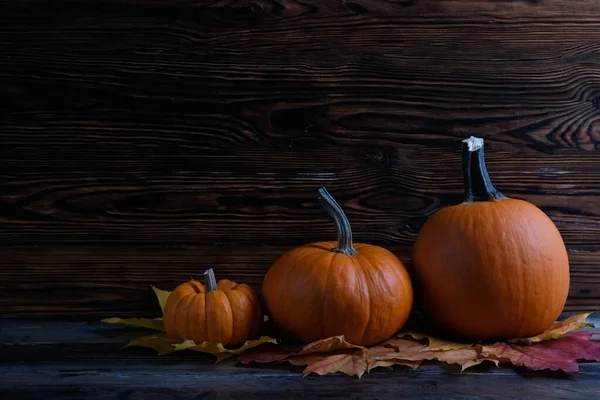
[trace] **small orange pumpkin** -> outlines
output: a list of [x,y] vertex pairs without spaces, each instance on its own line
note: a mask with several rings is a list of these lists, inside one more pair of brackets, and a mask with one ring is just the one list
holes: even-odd
[[413,304],[413,291],[410,277],[402,262],[391,252],[381,247],[365,244],[353,244],[350,225],[342,209],[325,189],[321,187],[318,199],[336,223],[338,238],[337,242],[317,242],[294,248],[282,255],[271,267],[264,278],[262,290],[264,302],[272,321],[286,334],[307,343],[343,334],[348,342],[358,345],[368,346],[384,341],[398,331],[408,319]]
[[432,215],[421,229],[414,245],[412,261],[419,309],[447,333],[471,339],[486,339],[491,340],[533,336],[546,330],[559,316],[565,304],[569,290],[569,262],[566,248],[557,227],[543,211],[527,201],[506,197],[492,185],[484,159],[483,139],[472,137],[463,141],[463,169],[465,184],[465,200],[460,204],[443,208]]
[[257,335],[262,322],[262,315],[259,297],[251,287],[245,284],[241,284],[228,280],[221,280],[217,283],[213,270],[209,269],[204,274],[206,282],[206,287],[196,280],[192,280],[179,285],[168,297],[163,314],[164,325],[168,336],[185,340],[192,340],[197,344],[204,342],[220,343],[224,346],[236,346]]

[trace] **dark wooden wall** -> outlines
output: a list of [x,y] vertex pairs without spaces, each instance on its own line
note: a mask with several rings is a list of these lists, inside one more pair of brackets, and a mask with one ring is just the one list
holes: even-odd
[[270,264],[288,247],[334,237],[334,228],[316,202],[316,188],[325,185],[344,206],[353,224],[356,240],[386,246],[410,265],[410,248],[426,217],[440,207],[461,201],[460,140],[472,134],[486,138],[488,167],[496,185],[508,195],[527,199],[545,210],[558,226],[569,249],[573,280],[567,310],[600,310],[600,2],[596,0],[461,1],[457,0],[304,0],[204,1],[114,0],[22,1],[0,5],[0,179],[0,310],[5,315],[67,316],[148,315],[157,311],[149,284],[168,289],[211,266],[221,276],[259,285]]

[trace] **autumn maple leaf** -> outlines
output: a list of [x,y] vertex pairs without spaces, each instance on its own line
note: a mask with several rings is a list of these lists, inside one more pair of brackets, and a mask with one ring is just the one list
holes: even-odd
[[[271,336],[263,336],[256,340],[248,340],[240,347],[228,349],[221,344],[208,342],[197,344],[189,340],[180,342],[165,335],[162,318],[109,318],[102,320],[107,323],[131,325],[154,330],[155,333],[131,340],[125,347],[138,346],[152,348],[160,355],[185,350],[197,351],[213,354],[218,361],[236,355],[240,363],[277,363],[286,362],[298,366],[305,366],[304,375],[313,374],[322,375],[339,372],[360,378],[367,372],[379,367],[406,366],[414,369],[419,367],[423,361],[430,360],[461,365],[461,371],[487,361],[497,364],[510,364],[535,370],[547,369],[564,371],[570,373],[578,371],[578,361],[600,361],[600,342],[591,340],[592,332],[574,332],[580,328],[595,327],[587,319],[591,313],[585,313],[555,322],[547,331],[529,338],[518,338],[496,343],[486,344],[455,342],[417,331],[401,332],[381,344],[367,348],[348,343],[342,335],[328,338],[304,345],[281,345]],[[152,287],[162,311],[170,292]]]
[[523,345],[510,342],[485,345],[465,342],[454,342],[416,331],[402,332],[380,344],[367,349],[347,343],[342,335],[314,342],[304,346],[285,346],[266,344],[238,356],[238,360],[245,364],[253,362],[288,362],[294,365],[306,366],[304,374],[323,374],[339,372],[360,377],[366,372],[379,367],[390,367],[396,365],[407,366],[414,369],[420,366],[423,361],[430,360],[460,365],[461,371],[488,361],[495,364],[508,363],[533,369],[562,369],[568,372],[577,371],[577,360],[598,360],[600,343],[591,341],[591,332],[573,332],[574,330],[594,325],[586,321],[589,314],[580,314],[555,323],[546,332],[531,338],[513,340]]
[[529,345],[519,345],[507,343],[498,343],[482,346],[480,356],[489,359],[495,359],[502,363],[509,362],[516,366],[522,366],[534,370],[548,369],[553,370],[562,370],[568,373],[578,372],[578,360],[592,361],[600,361],[600,341],[591,341],[592,332],[569,332],[559,339],[547,340],[533,343]]
[[[475,347],[461,343],[454,343],[446,341],[434,340],[435,346],[428,344],[424,344],[412,338],[392,338],[382,344],[382,345],[368,350],[374,362],[371,367],[384,366],[388,362],[392,361],[396,363],[411,366],[416,365],[415,368],[423,361],[428,360],[435,360],[451,364],[459,364],[463,370],[479,364],[487,360],[479,357],[479,353]],[[445,349],[439,350],[440,346]],[[491,361],[497,363],[496,359]],[[388,349],[387,353],[384,349]]]
[[[407,366],[415,370],[422,362],[422,360],[409,360],[403,359],[396,349],[392,347],[382,346],[376,346],[368,349],[368,371],[380,367],[390,367],[396,365],[400,365]],[[421,344],[418,344],[419,348],[423,348]]]
[[473,343],[465,342],[458,342],[450,341],[443,339],[430,335],[423,333],[410,331],[408,332],[402,332],[397,334],[397,337],[403,338],[408,336],[420,341],[426,341],[428,344],[427,349],[431,351],[438,351],[455,350],[465,348],[469,348],[473,346]]
[[288,362],[297,366],[307,366],[303,372],[305,376],[312,373],[322,375],[335,372],[340,372],[353,376],[361,377],[369,369],[369,361],[367,357],[367,349],[361,346],[355,345],[346,341],[343,335],[340,335],[313,342],[301,347],[288,346],[287,348],[276,346],[263,345],[238,356],[238,361],[244,364],[255,362],[261,363],[268,362]]
[[307,366],[303,372],[305,376],[314,373],[321,375],[337,372],[341,372],[347,375],[361,377],[367,370],[369,366],[367,357],[363,350],[343,350],[334,354],[315,353],[291,357],[287,361],[294,365],[305,365]]
[[554,322],[550,328],[538,335],[527,338],[519,338],[508,340],[509,343],[528,344],[539,342],[552,339],[557,339],[562,337],[566,334],[575,330],[587,327],[594,327],[594,324],[586,320],[593,313],[585,313],[569,317],[563,320]]

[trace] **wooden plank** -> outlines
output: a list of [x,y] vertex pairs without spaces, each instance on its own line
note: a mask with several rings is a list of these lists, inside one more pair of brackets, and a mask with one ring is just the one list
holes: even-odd
[[[203,152],[198,155],[170,153],[153,158],[142,149],[136,150],[136,139],[131,137],[131,147],[111,156],[98,144],[94,153],[72,153],[56,159],[54,149],[39,149],[43,154],[23,152],[16,158],[1,159],[3,182],[0,194],[0,244],[45,243],[171,243],[209,244],[218,243],[273,244],[300,243],[333,236],[333,225],[315,199],[318,186],[326,186],[344,207],[359,239],[377,242],[411,246],[427,216],[440,208],[462,201],[463,185],[460,156],[460,139],[455,138],[446,145],[407,145],[401,148],[339,148],[330,146],[317,150],[251,149],[233,153]],[[554,220],[568,245],[597,245],[600,235],[600,215],[597,204],[600,193],[600,158],[595,154],[578,153],[572,156],[533,155],[516,147],[504,151],[502,143],[491,140],[488,144],[487,164],[497,187],[508,196],[523,198],[539,206]]]
[[[26,354],[20,351],[28,347],[67,345],[79,346],[90,345],[113,345],[112,351],[118,350],[122,345],[131,339],[149,333],[148,329],[124,325],[103,323],[98,321],[75,318],[71,319],[63,318],[10,318],[0,317],[0,345],[7,346],[15,346],[15,350],[12,354],[19,356]],[[600,339],[600,312],[590,314],[587,320],[596,326],[581,328],[582,331],[594,332],[592,339]],[[138,356],[142,358],[156,353],[142,348],[130,348],[114,353],[118,355]],[[188,352],[162,355],[157,359],[176,360],[187,355],[193,354],[193,358],[200,357],[204,353]],[[561,320],[578,314],[571,312],[565,312],[558,318]],[[60,356],[65,360],[74,357],[66,351],[61,351]],[[207,355],[208,359],[215,359]],[[7,352],[1,352],[6,356]],[[31,359],[26,361],[36,361]]]
[[[4,178],[0,197],[2,226],[0,242],[7,244],[42,243],[177,243],[207,244],[224,242],[286,244],[332,237],[334,227],[315,199],[318,186],[326,186],[345,208],[358,237],[375,242],[411,245],[427,216],[440,208],[462,201],[463,183],[460,162],[460,140],[455,138],[452,147],[409,145],[399,148],[367,148],[351,149],[328,147],[319,150],[289,151],[278,149],[253,149],[233,153],[204,153],[197,155],[164,154],[156,159],[136,151],[133,138],[131,149],[113,157],[99,149],[86,157],[85,149],[58,159],[53,149],[0,161]],[[512,155],[497,142],[489,141],[487,158],[489,170],[496,185],[508,196],[523,198],[542,208],[555,221],[568,245],[596,245],[600,236],[600,214],[596,203],[600,192],[600,156],[582,153],[575,156],[554,156],[541,154],[535,158],[515,147]]]
[[65,399],[251,399],[273,398],[278,399],[397,399],[400,392],[406,398],[433,400],[452,398],[519,399],[594,399],[600,395],[599,381],[600,371],[597,364],[583,364],[578,375],[569,379],[559,379],[538,374],[525,374],[507,370],[500,372],[462,372],[439,366],[428,366],[417,372],[397,369],[390,371],[375,371],[360,380],[341,376],[313,377],[303,378],[297,369],[293,372],[267,368],[247,369],[234,374],[230,361],[213,367],[195,362],[179,363],[173,366],[136,364],[118,366],[98,364],[95,358],[88,363],[48,364],[1,367],[0,392],[8,399],[24,398]]
[[[307,14],[316,18],[337,16],[352,17],[357,14],[364,18],[374,17],[391,19],[396,15],[425,20],[444,18],[466,18],[480,17],[482,21],[491,22],[530,19],[534,21],[579,21],[594,20],[594,12],[600,12],[600,7],[595,0],[579,0],[580,7],[573,7],[569,0],[543,0],[529,1],[503,0],[492,2],[484,0],[402,0],[398,1],[380,0],[360,0],[342,3],[334,2],[283,0],[273,2],[261,0],[245,1],[222,0],[217,2],[181,0],[167,4],[159,0],[105,0],[101,2],[86,0],[67,0],[60,3],[62,7],[67,6],[100,11],[115,10],[108,6],[119,7],[119,12],[139,12],[139,8],[143,6],[158,16],[171,16],[177,12],[180,18],[199,18],[202,22],[211,23],[218,27],[222,27],[223,23],[238,24],[260,21],[269,24],[280,22],[292,23]],[[35,6],[47,12],[57,12],[45,0],[25,0],[21,2],[25,7]]]
[[[564,375],[545,372],[519,371],[507,367],[479,366],[460,373],[458,367],[427,363],[414,371],[404,367],[374,370],[360,380],[340,375],[302,377],[301,368],[285,365],[237,365],[231,359],[214,365],[208,356],[192,352],[157,357],[145,349],[130,348],[120,351],[121,344],[139,330],[94,322],[80,322],[0,319],[0,392],[4,398],[24,398],[99,399],[143,398],[148,399],[234,399],[283,398],[396,399],[401,392],[404,398],[416,398],[429,400],[450,398],[523,399],[538,398],[563,399],[597,398],[600,393],[600,363],[580,363],[580,372],[566,379]],[[600,320],[593,314],[591,320],[598,325]]]
[[[236,22],[241,12],[253,11],[244,4],[202,8],[195,3],[159,6],[142,2],[135,6],[115,8],[108,2],[72,4],[69,8],[26,6],[27,2],[7,13],[4,28],[16,41],[4,45],[6,55],[0,67],[13,99],[6,128],[42,132],[103,133],[118,147],[118,131],[145,133],[148,145],[160,133],[184,134],[190,140],[198,130],[211,137],[213,147],[281,141],[288,142],[290,133],[328,134],[343,143],[362,135],[364,140],[392,139],[397,128],[416,129],[424,133],[448,132],[505,133],[528,136],[540,147],[578,147],[594,150],[594,105],[597,98],[596,62],[599,25],[591,4],[571,18],[563,2],[553,21],[509,19],[513,11],[500,2],[493,6],[506,13],[501,21],[493,21],[469,2],[445,2],[444,8],[460,10],[454,15],[427,14],[425,21],[410,14],[414,7],[399,7],[384,20],[366,15],[356,16],[337,2],[334,9],[314,4],[314,12],[294,16],[290,22],[284,13],[299,11],[302,5],[286,1],[276,13],[254,5],[254,18]],[[42,90],[55,101],[37,100],[30,95]],[[549,7],[522,3],[535,15]],[[36,122],[47,122],[42,130]]]
[[[112,316],[160,316],[160,311],[150,285],[169,290],[191,277],[199,278],[205,269],[214,268],[218,277],[249,283],[259,290],[264,276],[270,265],[289,247],[283,246],[236,246],[234,252],[231,246],[75,246],[64,245],[60,246],[6,246],[0,254],[0,309],[2,315],[55,316],[82,316],[96,318]],[[571,288],[566,311],[600,310],[600,285],[599,250],[572,249],[569,253],[571,265]],[[410,268],[410,247],[386,246],[392,251]]]
[[416,398],[426,400],[441,400],[450,398],[521,399],[594,399],[600,395],[598,382],[600,375],[598,364],[582,365],[578,376],[567,380],[541,376],[537,374],[522,374],[512,371],[501,373],[464,373],[437,366],[429,366],[419,372],[399,371],[374,371],[368,376],[360,380],[339,376],[302,378],[299,372],[285,372],[263,368],[233,374],[229,362],[209,367],[195,362],[181,363],[174,366],[137,364],[114,367],[110,365],[98,365],[95,359],[88,364],[56,364],[33,366],[15,366],[5,367],[0,378],[0,392],[8,399],[26,398],[63,399],[212,399],[321,399],[325,398],[344,399],[397,399],[400,392],[406,398]]

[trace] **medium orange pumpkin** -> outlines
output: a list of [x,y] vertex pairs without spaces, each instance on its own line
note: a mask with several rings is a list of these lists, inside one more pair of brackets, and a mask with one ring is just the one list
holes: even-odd
[[179,285],[168,297],[163,314],[164,325],[168,336],[185,340],[192,340],[198,344],[206,341],[223,344],[225,346],[236,346],[257,335],[262,321],[262,315],[259,297],[250,286],[225,279],[217,283],[213,270],[209,269],[204,274],[206,281],[206,287],[196,280],[192,280]]
[[441,328],[451,334],[471,339],[502,339],[533,336],[544,331],[559,317],[568,296],[570,280],[568,255],[560,233],[550,218],[541,209],[526,201],[506,197],[493,186],[487,171],[484,156],[483,139],[472,137],[463,141],[463,167],[465,186],[465,198],[462,203],[439,210],[428,219],[419,233],[413,249],[413,267],[418,307]]
[[271,266],[264,279],[262,290],[264,302],[271,319],[284,333],[306,343],[343,334],[348,342],[358,345],[368,346],[386,340],[401,328],[409,318],[413,300],[413,292],[411,280],[402,262],[391,252],[381,247],[367,244],[353,244],[351,228],[343,210],[325,189],[321,187],[318,199],[336,223],[338,242],[316,242],[291,249],[284,254]]

